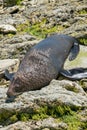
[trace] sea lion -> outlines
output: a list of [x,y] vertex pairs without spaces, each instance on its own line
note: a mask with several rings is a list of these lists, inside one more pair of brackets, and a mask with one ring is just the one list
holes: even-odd
[[43,87],[49,84],[52,79],[56,79],[57,78],[59,73],[61,72],[66,75],[66,74],[67,73],[62,71],[64,63],[67,57],[69,56],[69,61],[74,60],[79,52],[79,42],[73,37],[65,35],[60,34],[62,35],[55,34],[43,40],[29,50],[26,54],[24,58],[19,66],[18,70],[14,75],[13,77],[7,75],[8,78],[9,76],[11,79],[11,84],[10,85],[7,92],[7,97],[11,99],[12,98],[13,100],[13,97],[17,96],[17,95],[26,91],[41,89]]

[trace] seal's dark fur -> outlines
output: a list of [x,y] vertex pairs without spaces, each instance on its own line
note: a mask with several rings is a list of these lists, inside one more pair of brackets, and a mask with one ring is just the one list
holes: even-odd
[[20,93],[21,92],[32,90],[40,89],[45,86],[49,84],[52,79],[56,79],[59,73],[63,67],[65,61],[69,54],[70,53],[69,59],[72,60],[76,57],[79,51],[79,48],[77,40],[75,38],[65,35],[54,35],[47,38],[36,45],[29,50],[22,61],[18,69],[18,70],[14,76],[12,80],[9,88],[7,92],[8,97],[14,96]]

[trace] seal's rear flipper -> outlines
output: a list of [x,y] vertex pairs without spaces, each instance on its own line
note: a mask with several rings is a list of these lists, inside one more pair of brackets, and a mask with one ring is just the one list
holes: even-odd
[[5,73],[5,77],[6,79],[11,81],[13,79],[14,73],[9,73],[9,72],[6,68]]
[[79,52],[80,48],[79,50],[79,43],[77,42],[76,41],[71,49],[69,56],[69,61],[70,61],[74,60],[77,56]]
[[67,70],[63,70],[59,73],[62,75],[72,80],[79,80],[85,78],[87,78],[87,68],[74,68],[76,69]]

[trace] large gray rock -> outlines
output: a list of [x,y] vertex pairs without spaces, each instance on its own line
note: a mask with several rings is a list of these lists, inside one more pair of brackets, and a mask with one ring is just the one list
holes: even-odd
[[[40,114],[40,112],[46,112],[45,109],[46,107],[48,111],[51,107],[52,108],[55,110],[55,107],[63,107],[63,109],[65,108],[64,106],[71,109],[72,111],[72,107],[74,109],[85,108],[83,107],[87,108],[87,95],[79,84],[76,83],[71,81],[65,80],[57,81],[59,80],[53,80],[49,85],[45,87],[40,90],[33,91],[27,92],[24,93],[16,98],[14,102],[10,103],[7,103],[5,102],[7,97],[6,98],[6,93],[8,88],[4,85],[5,86],[0,86],[0,116],[2,117],[0,120],[1,121],[3,121],[0,124],[1,125],[5,125],[7,121],[7,124],[11,123],[11,118],[14,119],[14,118],[16,119],[15,121],[19,120],[17,119],[18,118],[14,116],[19,115],[20,115],[20,113],[30,114],[31,117],[34,113]],[[53,125],[53,123],[48,125],[44,124],[42,120],[42,123],[37,127],[42,128],[40,127],[47,128],[55,128],[52,130],[58,130],[66,129],[67,127],[67,125],[62,123],[63,124],[59,123]],[[18,124],[15,124],[7,127],[3,130],[7,130],[11,128],[13,130],[13,127],[17,127],[17,128],[21,127],[19,122]],[[30,130],[34,130],[32,129],[31,129],[34,125],[34,122],[30,124]],[[26,123],[22,125],[22,126],[27,129],[26,124]],[[42,107],[44,111],[41,111]],[[67,110],[68,109],[64,110],[67,111]],[[3,114],[7,113],[6,114],[6,115]],[[37,126],[36,124],[36,126],[35,129]],[[4,124],[3,123],[4,120]],[[4,126],[0,126],[2,127]],[[49,122],[49,119],[48,120]],[[59,129],[60,128],[62,129]]]
[[15,102],[11,103],[5,103],[6,98],[6,94],[7,88],[0,87],[0,113],[4,110],[8,110],[9,112],[14,111],[16,111],[20,109],[20,111],[23,109],[28,108],[30,109],[33,105],[33,107],[36,106],[36,103],[34,102],[38,101],[38,104],[43,104],[45,102],[47,104],[51,104],[52,106],[52,103],[56,102],[57,105],[60,101],[63,104],[68,105],[72,107],[72,106],[79,107],[87,107],[87,96],[85,92],[84,91],[81,86],[74,82],[66,80],[58,81],[59,80],[54,80],[50,83],[51,84],[45,87],[40,90],[33,91],[27,92],[24,93],[16,98]]

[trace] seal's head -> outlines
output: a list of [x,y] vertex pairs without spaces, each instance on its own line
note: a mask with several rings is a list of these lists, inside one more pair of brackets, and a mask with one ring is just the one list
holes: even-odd
[[26,91],[26,87],[25,86],[26,84],[23,79],[23,75],[20,73],[16,73],[13,78],[9,86],[7,93],[7,98],[11,100],[15,98],[17,96],[25,91]]

